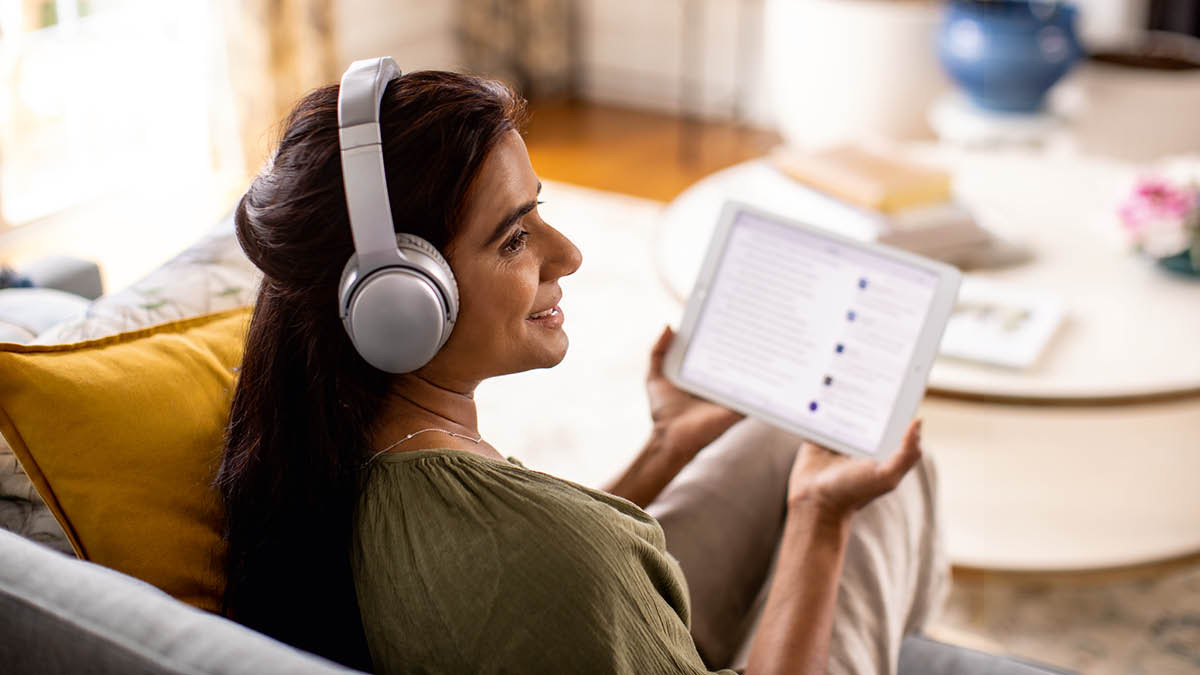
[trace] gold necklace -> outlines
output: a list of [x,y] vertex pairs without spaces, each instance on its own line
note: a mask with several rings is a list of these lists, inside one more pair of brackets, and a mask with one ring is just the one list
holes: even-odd
[[471,441],[476,444],[480,443],[482,439],[481,435],[477,437],[473,438],[467,435],[461,434],[438,428],[425,428],[411,433],[380,450],[372,454],[367,463],[368,465],[376,458],[389,450],[419,434],[427,432],[436,431],[443,433],[450,436],[460,438]]

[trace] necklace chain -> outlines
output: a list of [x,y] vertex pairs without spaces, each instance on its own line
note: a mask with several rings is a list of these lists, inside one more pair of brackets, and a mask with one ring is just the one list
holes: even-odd
[[478,445],[481,441],[483,436],[474,437],[438,428],[425,428],[413,432],[374,453],[367,462],[368,465],[376,458],[400,444],[419,434],[434,431],[440,432],[450,436],[460,438],[471,441]]

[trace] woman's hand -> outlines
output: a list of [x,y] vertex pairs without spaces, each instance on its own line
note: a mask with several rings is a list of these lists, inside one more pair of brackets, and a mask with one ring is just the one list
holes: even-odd
[[646,384],[655,434],[667,449],[690,458],[722,434],[744,416],[722,406],[705,400],[681,390],[668,380],[663,373],[663,364],[667,352],[676,334],[667,325],[652,349]]
[[876,498],[894,489],[921,457],[920,439],[921,419],[909,424],[900,450],[883,462],[840,455],[818,445],[808,442],[803,443],[795,459],[789,480],[788,497],[788,508],[812,506],[823,517],[844,519]]
[[701,450],[743,417],[739,413],[687,393],[674,386],[663,374],[663,362],[674,337],[673,331],[667,326],[652,349],[646,384],[654,426],[651,438],[626,469],[609,484],[607,491],[645,508]]

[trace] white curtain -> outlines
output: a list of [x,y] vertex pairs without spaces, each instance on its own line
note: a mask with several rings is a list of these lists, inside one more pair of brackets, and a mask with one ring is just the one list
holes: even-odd
[[300,97],[313,88],[337,81],[340,72],[337,55],[333,0],[221,0],[231,80],[246,172],[252,176],[259,170],[278,137],[279,125]]
[[459,0],[459,30],[465,64],[474,72],[502,80],[514,86],[526,97],[540,97],[574,93],[578,60],[577,20],[578,10],[575,0]]

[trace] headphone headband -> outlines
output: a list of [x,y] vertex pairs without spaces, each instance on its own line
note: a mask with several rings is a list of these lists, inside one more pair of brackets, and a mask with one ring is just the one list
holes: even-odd
[[354,62],[342,77],[338,105],[338,122],[342,172],[355,252],[345,265],[338,291],[339,316],[358,354],[372,366],[389,373],[409,373],[427,364],[446,342],[454,326],[458,311],[458,293],[452,269],[433,245],[413,234],[395,232],[388,196],[379,119],[380,103],[388,83],[402,74],[390,56]]
[[392,57],[381,57],[353,62],[341,79],[338,104],[339,135],[343,178],[353,239],[358,258],[360,275],[365,275],[374,269],[395,260],[397,249],[384,168],[379,121],[380,104],[387,84],[402,74]]

